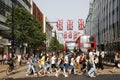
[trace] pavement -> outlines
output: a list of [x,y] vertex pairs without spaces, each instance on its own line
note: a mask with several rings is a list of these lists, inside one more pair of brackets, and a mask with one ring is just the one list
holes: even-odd
[[[6,74],[6,70],[8,66],[9,65],[0,65],[0,80],[27,80],[25,79],[30,80],[63,80],[61,79],[68,80],[77,80],[81,78],[81,80],[92,80],[90,79],[84,75],[80,73],[76,75],[69,75],[68,79],[67,77],[66,79],[62,74],[62,72],[59,77],[60,78],[56,78],[54,73],[52,73],[45,77],[32,75],[26,76],[25,73],[27,69],[28,65],[25,64],[21,66],[17,66],[17,70],[15,70],[15,72],[11,75],[7,76]],[[113,67],[105,66],[105,69],[101,71],[97,74],[100,74],[95,78],[92,79],[94,80],[120,80],[120,69],[116,69],[116,73],[113,73],[111,72]],[[102,78],[102,77],[106,79],[100,79],[100,77]]]
[[26,60],[23,60],[22,63],[21,67],[20,65],[19,67],[16,62],[15,67],[15,68],[14,72],[15,73],[11,75],[9,75],[11,76],[6,75],[6,70],[9,66],[6,64],[4,64],[0,65],[0,80],[6,78],[13,76],[12,77],[16,76],[14,74],[15,74],[19,74],[17,75],[17,79],[19,77],[23,77],[18,75],[22,75],[18,73],[22,72],[23,73],[25,68],[26,69],[27,69]]

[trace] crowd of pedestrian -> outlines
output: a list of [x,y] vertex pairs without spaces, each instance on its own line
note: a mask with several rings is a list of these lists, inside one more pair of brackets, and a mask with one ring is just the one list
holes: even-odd
[[90,77],[96,77],[99,71],[104,70],[103,61],[104,55],[104,51],[99,51],[99,52],[94,50],[90,50],[90,52],[88,53],[78,53],[80,54],[73,52],[66,52],[54,53],[56,52],[48,53],[42,53],[40,57],[39,57],[35,55],[31,54],[28,60],[28,68],[26,74],[27,77],[32,71],[34,74],[35,75],[46,76],[50,74],[50,73],[54,73],[57,78],[60,74],[62,74],[66,77],[67,77],[71,74],[72,75],[74,75],[78,73],[81,73]]
[[[26,58],[28,67],[26,71],[26,76],[29,76],[32,72],[35,75],[43,76],[47,76],[52,73],[57,77],[59,77],[60,74],[62,74],[66,77],[70,76],[68,75],[73,75],[81,73],[87,76],[91,77],[95,77],[99,74],[97,73],[102,71],[103,70],[104,70],[103,60],[105,55],[104,51],[95,51],[94,49],[92,50],[91,50],[87,53],[79,52],[81,51],[73,52],[56,52],[58,53],[53,52],[41,53],[40,55],[34,54],[30,53],[32,54],[21,55],[23,54],[14,54],[12,58],[13,59],[15,60],[15,64],[18,64],[16,65],[21,66],[21,63],[24,58],[25,60]],[[116,68],[120,67],[119,66],[120,60],[120,56],[118,52],[116,52],[114,56],[114,64],[115,64],[112,70],[113,74],[114,73],[116,72]],[[5,54],[1,57],[0,55],[0,60],[1,64],[6,64],[6,60],[7,61],[9,57],[9,56]]]

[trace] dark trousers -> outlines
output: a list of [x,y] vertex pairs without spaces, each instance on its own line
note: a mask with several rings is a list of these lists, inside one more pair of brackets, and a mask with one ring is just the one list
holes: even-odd
[[101,61],[99,64],[99,69],[103,70],[104,69],[103,64]]

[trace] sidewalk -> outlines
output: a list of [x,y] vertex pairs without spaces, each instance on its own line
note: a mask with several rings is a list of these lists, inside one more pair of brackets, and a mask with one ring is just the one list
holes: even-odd
[[0,79],[6,76],[6,70],[8,66],[9,65],[0,65]]
[[[28,65],[24,65],[18,68],[15,72],[16,73],[9,76],[6,76],[5,69],[6,71],[7,65],[0,65],[1,71],[0,69],[0,80],[1,80],[1,78],[9,78],[7,77],[15,79],[20,78],[26,78],[27,77],[25,74],[26,71],[28,67]],[[111,72],[113,67],[104,67],[106,68],[98,73],[99,75],[112,74],[120,74],[120,69],[116,69],[116,73],[113,73]],[[55,73],[51,73],[53,74],[49,74],[48,76],[55,76]],[[38,77],[34,75],[33,75],[29,75],[28,77]],[[82,73],[77,74],[80,75],[82,75]]]
[[[0,80],[3,78],[8,77],[6,74],[6,69],[7,69],[9,65],[7,64],[2,64],[4,65],[0,65]],[[22,66],[18,66],[17,63],[15,66],[17,67],[14,67],[18,69],[16,70],[15,71],[17,75],[20,70],[21,72],[21,69],[26,69],[27,64],[26,66],[26,60],[23,60],[22,62]]]

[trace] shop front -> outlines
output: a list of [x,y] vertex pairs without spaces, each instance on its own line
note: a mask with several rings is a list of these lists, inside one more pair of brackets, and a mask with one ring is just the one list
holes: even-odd
[[11,56],[11,54],[9,52],[9,47],[11,44],[8,39],[3,39],[5,38],[1,39],[0,40],[0,55],[6,54],[9,59]]

